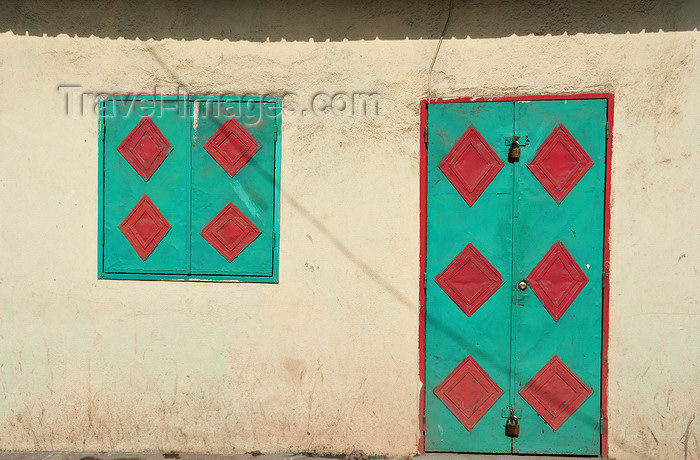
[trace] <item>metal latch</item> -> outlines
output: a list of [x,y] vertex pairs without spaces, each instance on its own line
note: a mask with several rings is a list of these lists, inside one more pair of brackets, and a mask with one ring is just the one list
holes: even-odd
[[505,136],[505,146],[510,146],[515,140],[519,143],[521,147],[529,145],[529,139],[528,135],[512,135],[508,136]]

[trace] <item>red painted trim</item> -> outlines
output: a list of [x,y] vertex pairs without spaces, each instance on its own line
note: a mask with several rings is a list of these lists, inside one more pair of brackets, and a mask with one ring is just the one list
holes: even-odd
[[[503,283],[500,272],[492,265],[474,245],[470,242],[449,264],[442,272],[435,277],[436,282],[462,311],[469,317],[498,290]],[[480,282],[473,283],[468,276],[464,276],[464,272],[479,273],[484,274],[490,283],[483,285],[483,278],[479,277]],[[451,279],[459,274],[463,274],[464,278],[459,284],[453,283]],[[465,288],[469,291],[471,298],[464,292]]]
[[[576,185],[579,181],[593,165],[593,161],[563,124],[559,124],[539,146],[536,154],[527,167],[557,203],[561,202]],[[577,163],[576,168],[571,165],[567,168],[562,165],[550,161],[551,155],[557,148],[559,144]]]
[[[590,395],[594,391],[583,383],[578,376],[555,355],[519,392],[521,396],[546,422],[552,429],[557,430],[571,416]],[[559,382],[553,379],[554,374],[559,376]],[[566,401],[563,405],[560,401]]]
[[[540,300],[545,308],[556,322],[562,317],[578,295],[588,282],[588,278],[561,241],[557,241],[527,276],[526,280],[534,293]],[[560,280],[555,273],[552,277],[551,270],[552,266],[558,259],[572,278],[567,283]]]
[[425,453],[425,387],[426,377],[425,373],[426,343],[426,306],[425,289],[426,255],[427,207],[427,148],[425,135],[427,126],[427,119],[428,115],[427,108],[428,101],[422,100],[420,111],[420,131],[419,135],[420,141],[420,246],[419,301],[420,305],[419,314],[419,371],[420,375],[419,416],[419,430],[418,449],[419,453]]
[[[504,162],[499,157],[493,149],[473,125],[469,127],[439,164],[440,169],[471,208],[483,192],[504,166]],[[477,178],[463,176],[465,166],[471,163],[478,171]],[[478,159],[476,164],[472,163],[474,159]],[[472,153],[468,150],[471,145]]]
[[467,430],[471,431],[478,422],[490,409],[493,405],[505,392],[497,385],[480,365],[476,362],[471,354],[457,366],[434,391],[435,395],[442,401]]
[[613,94],[607,93],[596,93],[594,94],[577,94],[537,95],[505,97],[474,97],[444,98],[426,99],[421,102],[428,104],[439,103],[479,102],[497,102],[520,101],[562,100],[606,99],[610,102],[613,98]]
[[579,94],[539,95],[507,97],[486,97],[476,98],[466,97],[449,99],[439,98],[422,100],[420,112],[420,257],[419,300],[420,304],[419,333],[419,369],[421,385],[419,407],[419,436],[418,449],[420,453],[425,453],[424,424],[425,398],[425,355],[426,351],[425,336],[426,305],[425,292],[427,210],[427,147],[424,136],[427,125],[427,104],[465,102],[502,102],[513,101],[606,99],[608,103],[607,119],[609,130],[607,143],[606,160],[604,227],[604,244],[603,265],[607,274],[603,283],[602,345],[601,394],[601,413],[603,433],[601,439],[601,454],[604,458],[608,456],[608,366],[609,320],[610,239],[611,167],[614,109],[614,95],[610,93],[597,93],[595,94]]
[[[250,159],[256,154],[261,147],[253,136],[234,118],[231,118],[220,126],[211,138],[204,144],[204,148],[225,171],[232,177],[241,169],[245,166]],[[230,138],[234,138],[236,141],[227,143]]]
[[237,208],[233,203],[229,203],[207,224],[201,232],[201,236],[211,244],[228,262],[232,262],[241,252],[261,234],[261,232],[254,223]]
[[603,265],[607,275],[603,281],[603,314],[602,347],[601,392],[601,413],[603,433],[601,441],[602,457],[607,458],[609,453],[608,448],[609,431],[608,422],[608,382],[609,318],[610,270],[610,231],[611,209],[611,164],[614,114],[614,94],[606,94],[606,98],[608,102],[608,134],[606,158],[604,234],[604,246]]

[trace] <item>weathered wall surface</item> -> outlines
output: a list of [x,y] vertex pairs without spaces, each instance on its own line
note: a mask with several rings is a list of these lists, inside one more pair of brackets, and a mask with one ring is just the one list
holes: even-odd
[[[405,455],[416,451],[418,435],[419,101],[426,96],[427,72],[445,16],[445,5],[416,6],[348,6],[287,8],[278,16],[272,2],[238,16],[231,6],[212,16],[213,25],[188,21],[188,14],[202,20],[198,7],[166,10],[160,2],[145,2],[156,33],[149,35],[145,24],[115,18],[134,13],[135,4],[96,2],[87,11],[25,3],[2,28],[0,44],[0,449],[37,450],[342,451],[358,448],[377,454]],[[700,35],[692,24],[700,17],[696,4],[637,2],[631,11],[616,6],[612,17],[593,15],[577,23],[564,3],[551,13],[571,22],[535,21],[544,6],[519,7],[526,26],[509,18],[500,6],[458,4],[434,72],[434,95],[441,97],[603,92],[616,94],[612,174],[609,437],[611,456],[619,459],[700,458],[699,324],[700,194],[696,179],[700,166]],[[382,95],[382,118],[283,114],[280,284],[274,285],[97,280],[97,116],[66,116],[65,97],[56,86],[71,84],[98,93],[171,92],[179,85],[194,94],[297,93],[299,103],[308,108],[315,93],[370,92]],[[249,24],[241,36],[231,33],[222,17]],[[265,34],[271,16],[278,27]]]

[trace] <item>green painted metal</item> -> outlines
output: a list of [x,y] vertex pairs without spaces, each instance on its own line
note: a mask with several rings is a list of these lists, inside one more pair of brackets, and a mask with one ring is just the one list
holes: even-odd
[[[504,134],[512,134],[513,102],[481,104],[429,104],[428,109],[428,167],[426,281],[426,365],[425,451],[483,452],[500,453],[511,452],[510,439],[504,437],[501,409],[508,406],[510,346],[510,289],[512,213],[512,170],[507,163],[471,208],[437,166],[470,125],[474,126],[503,161],[507,161],[507,148],[504,143]],[[461,361],[471,355],[504,393],[471,431],[467,430],[433,392]],[[470,241],[500,273],[504,283],[470,318],[452,301],[434,279]]]
[[[234,281],[278,283],[280,180],[280,98],[269,97],[189,96],[115,96],[102,100],[99,133],[99,212],[98,277],[109,279]],[[150,116],[172,145],[173,150],[149,181],[144,181],[116,149],[123,139],[145,114]],[[263,233],[230,264],[201,237],[201,229],[229,202],[233,202]],[[209,138],[205,136],[229,117],[236,117],[263,147],[232,179],[221,168],[202,147]],[[142,260],[119,229],[119,225],[143,195],[147,193],[171,225],[170,230],[146,261]],[[200,107],[194,124],[195,104]]]
[[[275,234],[274,210],[275,176],[275,118],[261,117],[261,111],[269,112],[273,103],[252,102],[248,104],[236,102],[222,103],[215,101],[200,101],[194,111],[198,121],[193,125],[192,172],[192,241],[191,266],[193,275],[223,274],[271,277],[273,273]],[[261,230],[261,234],[231,262],[225,258],[201,236],[201,231],[230,201]],[[261,146],[256,154],[232,178],[205,149],[204,145],[230,116],[229,113],[238,113],[236,119]]]
[[[184,274],[188,271],[189,211],[189,201],[181,199],[189,194],[189,121],[178,108],[176,101],[167,101],[163,103],[165,109],[160,117],[152,117],[156,125],[173,147],[167,158],[148,181],[144,180],[118,151],[117,147],[145,115],[151,115],[152,101],[119,101],[113,99],[106,102],[104,138],[103,193],[104,245],[105,249],[103,263],[104,274],[116,273],[133,274],[136,279],[139,274],[157,273],[170,274]],[[144,262],[119,228],[120,224],[145,193],[147,194],[172,227]]]
[[[580,100],[436,103],[428,105],[427,138],[426,345],[425,450],[429,451],[598,455],[600,451],[602,295],[605,170],[607,100]],[[470,208],[437,166],[470,125],[474,125],[505,163],[504,168]],[[595,163],[559,205],[526,167],[541,144],[559,123],[564,124]],[[520,391],[554,355],[558,356],[593,392],[562,426],[554,431],[520,395]],[[556,241],[562,241],[588,278],[588,282],[559,321],[554,320],[531,289],[519,290],[516,284],[528,275]],[[470,241],[501,273],[504,285],[470,317],[464,314],[436,283],[435,278]],[[504,393],[470,432],[432,392],[466,356],[473,356]],[[504,435],[503,408],[522,409],[520,436],[512,441]],[[522,148],[520,162],[508,163],[505,137],[513,134],[529,136],[529,145]]]
[[[513,452],[529,453],[598,455],[600,451],[602,318],[602,294],[605,170],[607,100],[519,101],[516,105],[520,133],[529,135],[530,145],[522,150],[520,162],[512,165],[519,170],[514,225],[514,268],[516,281],[526,277],[555,242],[562,241],[589,280],[559,321],[554,321],[532,290],[513,289],[515,308],[513,343],[515,348],[513,405],[523,409],[520,437],[514,440]],[[580,407],[555,432],[518,393],[554,355],[558,355],[574,374],[593,391]],[[593,161],[593,165],[560,204],[556,203],[526,166],[533,158],[541,144],[560,122],[566,127]]]

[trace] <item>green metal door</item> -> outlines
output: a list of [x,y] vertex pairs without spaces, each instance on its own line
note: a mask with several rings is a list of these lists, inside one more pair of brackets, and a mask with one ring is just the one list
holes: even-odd
[[[601,375],[607,99],[436,103],[427,105],[427,153],[425,317],[426,344],[425,449],[431,451],[599,455],[601,436]],[[504,426],[512,408],[521,430],[518,438],[505,437]],[[508,152],[515,134],[521,144],[519,160],[509,159]]]

